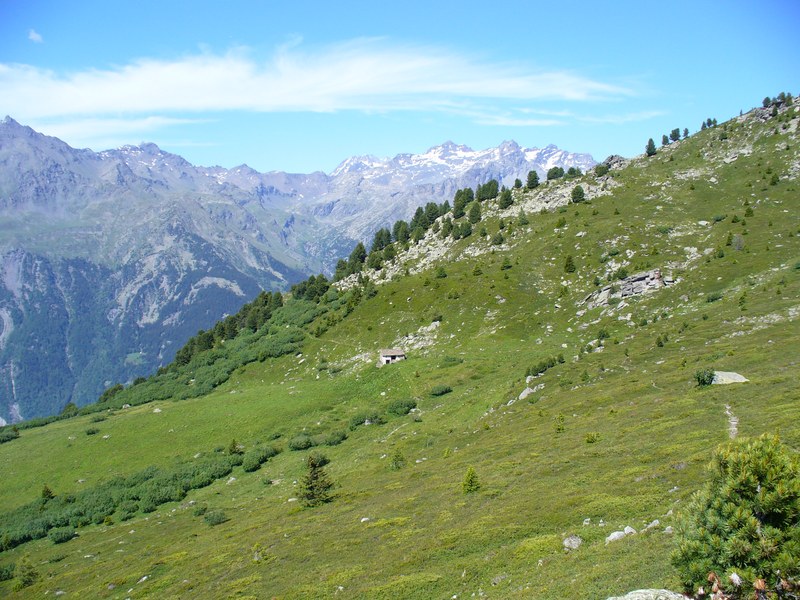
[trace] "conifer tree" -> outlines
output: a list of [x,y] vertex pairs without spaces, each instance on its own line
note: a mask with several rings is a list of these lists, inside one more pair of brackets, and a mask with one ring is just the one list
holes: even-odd
[[531,190],[537,188],[539,185],[539,178],[538,174],[534,169],[528,173],[526,185],[527,189]]
[[585,193],[583,187],[578,185],[573,188],[571,195],[571,199],[573,203],[579,203],[585,201]]
[[655,144],[652,138],[649,138],[649,139],[646,146],[646,154],[648,157],[652,156],[656,154],[656,149]]
[[468,494],[476,492],[481,488],[480,483],[477,476],[476,472],[471,465],[467,470],[462,483],[462,490],[464,494]]
[[[760,580],[765,583],[796,579],[800,574],[800,460],[773,435],[765,435],[755,439],[740,439],[719,447],[714,454],[706,486],[694,496],[681,518],[676,539],[677,547],[671,559],[688,591],[708,582],[709,573],[715,573],[723,590],[739,594]],[[744,584],[736,590],[731,577],[734,573]]]
[[335,486],[323,468],[329,461],[325,456],[318,453],[311,453],[306,460],[307,472],[301,482],[301,492],[300,494],[303,504],[308,507],[318,506],[324,503],[330,502],[333,498],[331,490]]
[[474,201],[471,206],[468,214],[468,218],[469,222],[473,224],[477,224],[481,219],[481,211],[479,203],[480,202]]
[[498,203],[499,208],[503,209],[507,208],[513,204],[513,199],[512,194],[510,190],[506,189],[500,195]]

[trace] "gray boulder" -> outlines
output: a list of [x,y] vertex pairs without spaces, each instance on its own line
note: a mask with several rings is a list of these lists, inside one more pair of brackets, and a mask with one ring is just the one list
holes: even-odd
[[624,596],[613,597],[609,597],[608,600],[685,600],[688,598],[681,594],[666,590],[646,589],[644,590],[638,590],[630,592]]

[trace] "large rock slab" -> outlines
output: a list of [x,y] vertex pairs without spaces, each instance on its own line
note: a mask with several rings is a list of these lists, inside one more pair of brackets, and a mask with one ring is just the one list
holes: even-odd
[[608,600],[685,600],[688,598],[681,594],[667,590],[647,589],[630,592],[624,596],[614,597],[609,597]]
[[736,383],[742,383],[750,381],[743,376],[735,372],[715,371],[714,380],[713,378],[712,384],[716,385],[720,385]]

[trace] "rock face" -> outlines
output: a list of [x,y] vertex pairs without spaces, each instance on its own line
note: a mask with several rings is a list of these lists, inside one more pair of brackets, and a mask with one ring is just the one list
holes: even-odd
[[685,600],[688,598],[681,594],[666,590],[647,589],[643,590],[638,590],[630,592],[624,596],[610,597],[606,600]]
[[672,285],[674,281],[671,276],[664,277],[659,269],[654,269],[627,277],[615,283],[606,286],[586,297],[584,301],[590,309],[599,306],[607,306],[611,298],[623,299],[632,296],[653,292],[667,286]]

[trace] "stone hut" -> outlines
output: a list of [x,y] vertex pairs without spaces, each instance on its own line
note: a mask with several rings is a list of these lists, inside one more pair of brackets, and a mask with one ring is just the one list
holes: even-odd
[[390,349],[380,349],[380,360],[379,364],[382,365],[390,364],[398,361],[405,360],[406,356],[404,350],[396,348],[392,348]]

